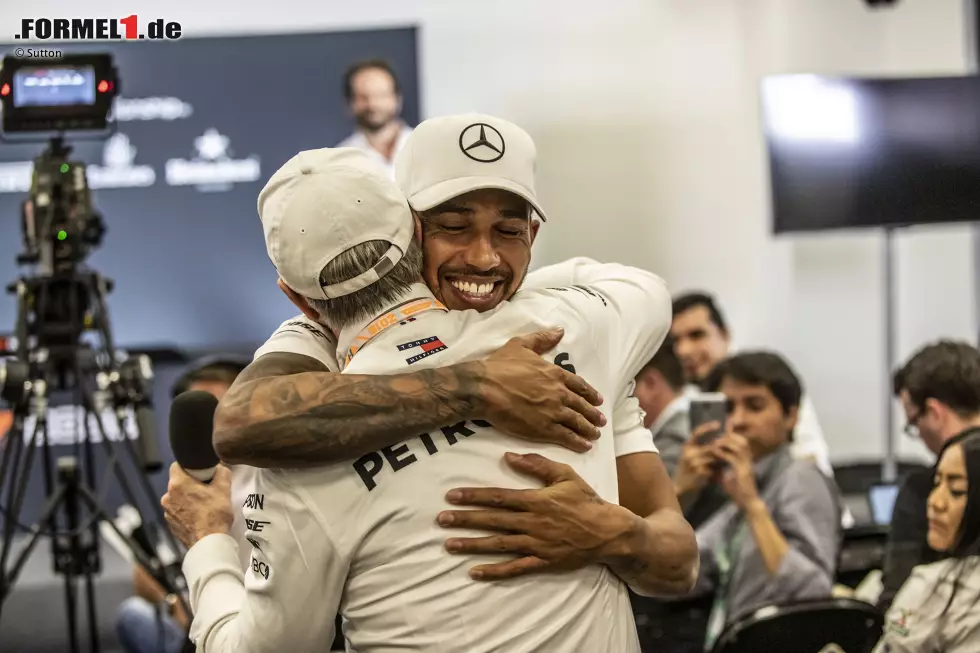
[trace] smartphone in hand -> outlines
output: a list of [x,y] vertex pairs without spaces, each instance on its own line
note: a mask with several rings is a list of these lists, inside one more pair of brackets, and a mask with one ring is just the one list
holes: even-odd
[[728,406],[726,395],[719,393],[700,393],[691,398],[690,402],[689,415],[691,429],[692,433],[705,424],[712,422],[717,422],[721,428],[714,429],[707,433],[701,434],[697,437],[696,442],[700,447],[710,444],[722,436],[726,430]]

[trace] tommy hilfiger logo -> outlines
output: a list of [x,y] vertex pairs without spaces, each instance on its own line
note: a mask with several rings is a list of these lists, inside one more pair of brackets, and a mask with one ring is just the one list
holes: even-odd
[[404,351],[417,348],[421,348],[421,353],[417,354],[406,359],[407,364],[412,364],[429,356],[447,349],[447,346],[437,336],[433,336],[402,344],[397,346],[398,351]]

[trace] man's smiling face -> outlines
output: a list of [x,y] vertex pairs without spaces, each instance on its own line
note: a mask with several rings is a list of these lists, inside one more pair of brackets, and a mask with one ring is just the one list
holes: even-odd
[[530,207],[525,200],[510,192],[493,189],[481,189],[461,195],[421,214],[423,240],[425,281],[437,298],[451,310],[489,310],[512,297],[522,284],[530,262],[530,249],[540,224],[530,219]]

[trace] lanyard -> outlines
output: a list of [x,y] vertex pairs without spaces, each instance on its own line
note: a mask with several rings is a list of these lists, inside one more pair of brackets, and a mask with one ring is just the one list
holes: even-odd
[[705,650],[710,651],[718,637],[722,634],[728,617],[727,605],[729,588],[734,569],[734,565],[748,531],[748,524],[743,515],[735,531],[730,539],[722,541],[716,551],[716,560],[719,573],[719,582],[715,592],[715,596],[708,623],[706,637]]
[[[736,526],[730,539],[722,540],[716,551],[716,560],[719,572],[719,581],[709,619],[706,638],[705,651],[710,650],[723,632],[729,616],[727,608],[731,583],[736,563],[746,537],[751,532],[745,515],[740,513],[738,526]],[[764,497],[768,487],[785,472],[792,460],[787,448],[784,447],[762,462],[755,465],[756,480],[760,496]]]
[[418,298],[409,301],[384,313],[369,324],[356,335],[345,356],[345,368],[352,359],[367,343],[384,330],[394,325],[410,319],[414,319],[418,315],[425,312],[434,310],[449,311],[444,305],[434,298]]

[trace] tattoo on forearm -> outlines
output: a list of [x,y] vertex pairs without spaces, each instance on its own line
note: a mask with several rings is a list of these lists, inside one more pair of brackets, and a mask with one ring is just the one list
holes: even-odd
[[329,372],[316,360],[292,354],[267,354],[245,370],[222,401],[215,440],[227,461],[263,467],[309,467],[356,457],[422,432],[474,417],[478,409],[478,383],[480,362],[391,376],[347,375]]
[[650,566],[645,560],[636,558],[626,557],[622,557],[609,561],[609,567],[613,569],[614,573],[622,579],[626,579],[632,581],[640,578],[649,571]]
[[659,596],[679,596],[688,592],[696,577],[699,555],[693,531],[681,515],[672,510],[659,510],[644,519],[644,536],[639,538],[629,554],[615,556],[605,562],[616,575],[636,588]]

